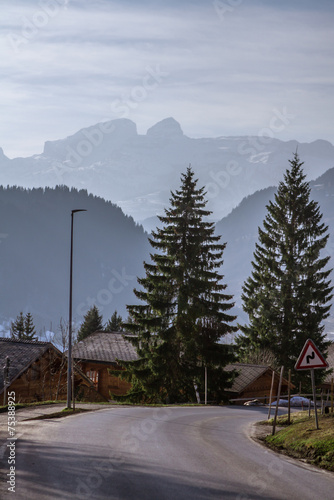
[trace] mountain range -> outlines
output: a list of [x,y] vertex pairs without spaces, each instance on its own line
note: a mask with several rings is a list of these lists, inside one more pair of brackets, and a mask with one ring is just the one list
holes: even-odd
[[299,143],[293,140],[284,142],[275,137],[270,137],[270,131],[265,135],[250,137],[189,138],[183,132],[179,123],[172,118],[167,118],[149,128],[145,135],[138,134],[136,124],[127,118],[97,124],[81,130],[66,138],[45,143],[43,151],[30,157],[9,159],[0,148],[0,183],[5,186],[20,186],[28,188],[63,185],[86,190],[114,203],[148,230],[154,227],[155,216],[162,213],[168,203],[170,191],[178,188],[180,175],[191,164],[201,184],[206,187],[209,209],[213,211],[214,220],[218,221],[229,213],[247,196],[259,190],[278,183],[288,165],[288,160],[297,149],[309,180],[314,179],[334,166],[334,146],[327,141],[319,140],[309,143]]
[[[206,187],[209,210],[213,211],[212,218],[216,223],[216,231],[227,244],[222,271],[229,290],[235,297],[235,310],[240,324],[247,320],[242,310],[241,297],[242,284],[251,272],[251,262],[260,226],[266,214],[266,205],[274,196],[277,186],[289,164],[289,160],[297,149],[312,189],[312,196],[319,204],[330,230],[330,238],[326,251],[334,257],[334,146],[328,142],[319,140],[309,144],[257,137],[227,137],[192,139],[184,135],[180,125],[171,117],[149,128],[146,135],[138,135],[134,122],[124,119],[101,123],[82,130],[65,139],[46,142],[42,154],[26,158],[9,159],[0,150],[0,181],[4,187],[0,188],[0,331],[7,332],[10,322],[21,312],[32,312],[38,331],[44,328],[56,330],[61,318],[68,318],[70,215],[72,209],[83,208],[88,212],[75,214],[73,320],[79,325],[87,311],[95,302],[106,322],[116,309],[124,318],[127,314],[126,305],[134,303],[133,289],[137,284],[136,278],[144,275],[143,261],[149,261],[148,233],[160,223],[157,217],[169,203],[170,190],[179,189],[180,175],[190,162],[201,185]],[[332,315],[326,323],[326,333],[334,332],[334,321]]]
[[[137,277],[144,277],[143,261],[150,261],[149,253],[152,249],[148,242],[148,234],[130,217],[125,215],[118,206],[84,191],[63,186],[55,188],[36,188],[29,190],[16,187],[0,188],[0,325],[4,335],[8,332],[10,321],[16,317],[20,311],[31,312],[40,333],[43,327],[57,332],[60,319],[68,319],[70,235],[70,212],[76,208],[83,208],[88,211],[74,215],[73,320],[79,325],[84,315],[93,304],[97,304],[105,323],[116,309],[125,318],[127,314],[126,305],[136,303],[133,288],[137,286]],[[252,271],[251,263],[259,228],[262,224],[269,200],[273,200],[277,188],[269,187],[245,198],[231,213],[216,224],[216,232],[227,245],[224,254],[224,262],[221,272],[228,287],[227,292],[234,294],[235,306],[234,311],[240,324],[248,320],[242,310],[241,296],[242,284]],[[311,195],[320,205],[324,222],[329,226],[330,238],[325,252],[334,258],[334,167],[311,183]],[[326,322],[326,333],[334,332],[333,314]]]

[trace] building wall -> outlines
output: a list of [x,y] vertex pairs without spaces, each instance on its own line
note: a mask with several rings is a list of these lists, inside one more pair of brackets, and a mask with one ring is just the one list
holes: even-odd
[[[28,369],[7,388],[7,392],[15,391],[15,397],[16,403],[26,403],[51,400],[67,400],[67,363],[57,353],[50,349],[37,361],[33,363]],[[75,393],[80,396],[80,401],[103,401],[100,395],[90,387],[89,382],[84,379],[79,375],[75,373]]]
[[61,369],[61,359],[53,350],[48,350],[39,360],[35,362],[17,379],[10,385],[7,391],[15,391],[16,398],[16,402],[22,402],[22,403],[56,399],[58,394],[58,399],[60,399],[63,391],[64,383],[66,387],[66,365]]
[[[232,399],[236,398],[245,399],[266,398],[261,400],[262,403],[269,404],[270,393],[272,377],[272,373],[266,372],[253,383],[249,385],[246,389],[237,395],[233,396]],[[274,400],[277,398],[279,382],[279,377],[275,376],[274,383],[272,398]],[[286,383],[282,383],[281,392],[281,397],[288,394],[288,386]]]
[[111,364],[103,363],[97,363],[86,361],[80,363],[80,367],[84,374],[90,377],[96,383],[96,388],[101,395],[108,400],[112,399],[112,395],[124,395],[128,392],[132,385],[116,376],[112,376],[109,371],[122,369],[118,367]]

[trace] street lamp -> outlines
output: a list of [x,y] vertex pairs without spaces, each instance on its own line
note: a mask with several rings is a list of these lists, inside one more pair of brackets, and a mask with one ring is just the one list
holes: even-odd
[[68,355],[68,361],[67,384],[67,408],[71,408],[71,391],[72,369],[72,281],[73,259],[73,217],[74,213],[79,212],[88,211],[85,209],[75,209],[71,211],[71,238],[70,261],[70,281],[69,304],[69,332]]

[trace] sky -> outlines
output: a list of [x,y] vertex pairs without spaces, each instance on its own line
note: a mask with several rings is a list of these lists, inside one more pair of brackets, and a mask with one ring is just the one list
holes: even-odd
[[158,121],[171,116],[179,122],[185,134],[190,137],[207,137],[257,135],[268,135],[283,140],[295,139],[304,143],[323,138],[333,143],[334,83],[334,2],[330,0],[266,0],[135,0],[2,0],[0,8],[0,146],[9,158],[42,153],[44,141],[64,138],[85,127],[119,118],[128,118],[136,123],[138,133],[143,134]]

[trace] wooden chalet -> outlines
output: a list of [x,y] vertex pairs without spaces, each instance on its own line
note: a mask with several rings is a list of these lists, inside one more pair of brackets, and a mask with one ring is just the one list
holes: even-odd
[[128,339],[132,335],[121,332],[105,332],[97,331],[73,346],[72,351],[75,362],[79,365],[81,369],[92,381],[96,389],[105,399],[110,400],[113,395],[123,395],[127,393],[131,386],[131,384],[110,373],[114,370],[120,370],[123,368],[118,364],[117,360],[131,361],[137,359],[137,353],[134,347]]
[[327,356],[326,360],[329,366],[328,365],[328,370],[332,370],[331,373],[327,374],[324,380],[320,385],[321,388],[326,391],[331,390],[331,380],[333,376],[334,378],[334,343],[332,343],[328,348],[327,352]]
[[[0,338],[0,405],[4,399],[5,367],[8,359],[9,365],[6,392],[15,391],[15,403],[23,403],[48,400],[66,400],[67,392],[67,357],[50,342],[19,340],[8,338]],[[75,392],[79,400],[86,401],[103,401],[102,397],[97,393],[91,380],[75,367],[74,372]]]
[[[280,374],[273,370],[270,366],[236,363],[225,366],[225,370],[230,371],[235,370],[238,374],[235,379],[231,388],[226,390],[229,400],[236,400],[240,399],[240,404],[243,404],[244,401],[259,398],[264,398],[260,401],[264,403],[269,403],[271,384],[273,371],[275,374],[273,392],[272,398],[277,398],[278,389]],[[288,391],[288,380],[283,378],[281,390],[281,395],[286,395]],[[294,388],[294,384],[290,384],[290,389]],[[238,401],[230,401],[234,402],[238,404]]]

